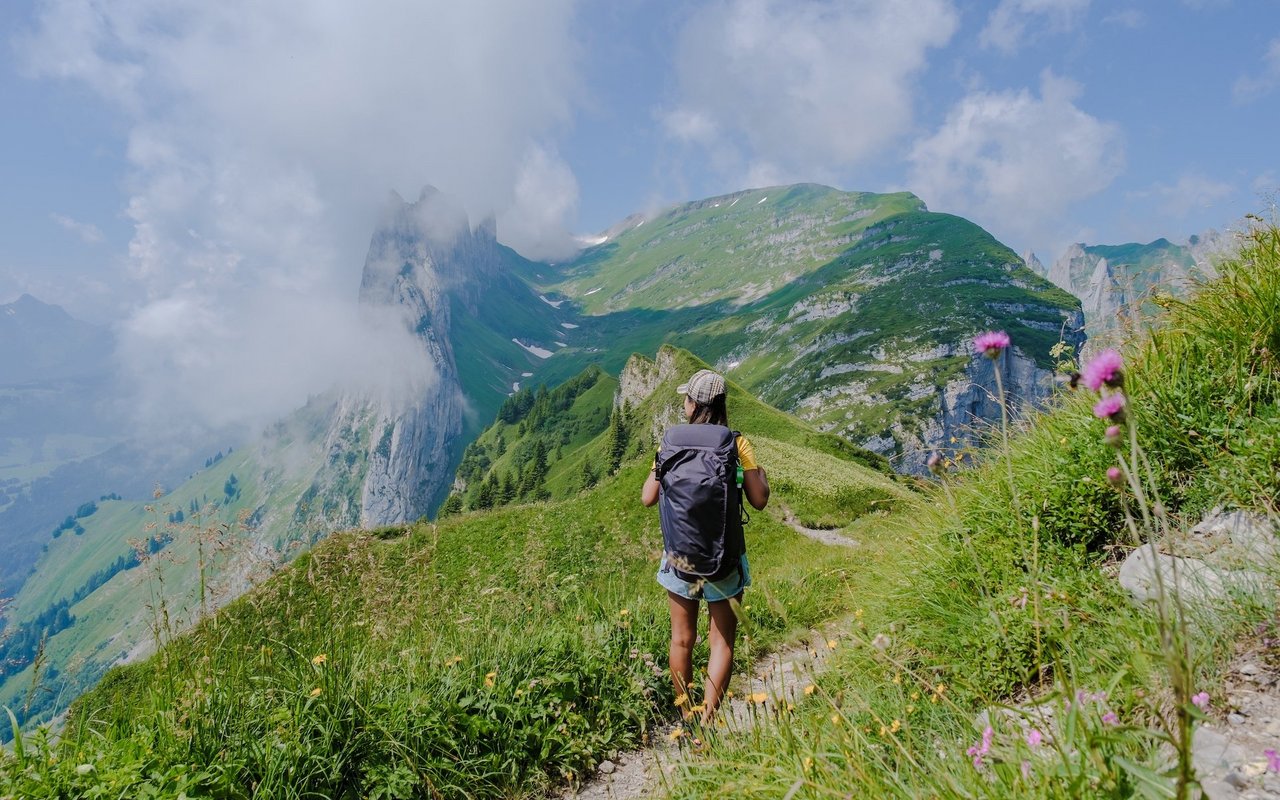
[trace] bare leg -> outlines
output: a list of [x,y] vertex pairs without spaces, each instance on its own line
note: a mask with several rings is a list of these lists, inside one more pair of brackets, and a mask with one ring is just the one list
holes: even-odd
[[711,621],[709,638],[710,654],[704,703],[705,709],[702,719],[704,723],[710,723],[732,676],[734,648],[738,618],[738,608],[742,594],[737,597],[727,600],[708,603]]
[[[669,607],[672,629],[669,650],[669,661],[675,695],[678,699],[682,695],[687,696],[688,688],[693,676],[692,659],[692,652],[696,642],[699,602],[682,597],[668,590]],[[680,710],[686,714],[692,704],[689,700]]]

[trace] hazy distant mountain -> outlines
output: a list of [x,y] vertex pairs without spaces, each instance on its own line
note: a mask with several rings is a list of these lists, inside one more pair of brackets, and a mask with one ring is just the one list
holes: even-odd
[[47,304],[25,293],[17,301],[0,306],[0,386],[5,386],[99,375],[106,372],[113,346],[108,329],[73,318],[59,306]]
[[1047,268],[1031,252],[1025,256],[1028,267],[1080,299],[1089,337],[1095,339],[1109,339],[1127,323],[1133,322],[1153,295],[1159,292],[1182,295],[1195,281],[1215,275],[1213,260],[1222,253],[1228,242],[1216,231],[1211,230],[1180,245],[1163,238],[1144,244],[1099,245],[1073,244]]

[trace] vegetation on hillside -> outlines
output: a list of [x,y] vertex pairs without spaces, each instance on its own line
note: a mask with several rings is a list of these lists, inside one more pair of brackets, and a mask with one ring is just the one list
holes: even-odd
[[[262,587],[162,647],[150,660],[113,670],[96,690],[78,701],[58,746],[30,736],[20,741],[26,772],[13,759],[0,764],[0,789],[36,796],[89,791],[231,797],[330,797],[513,796],[582,775],[610,752],[636,746],[675,711],[664,671],[666,599],[653,580],[661,547],[656,515],[637,501],[649,451],[635,450],[612,476],[559,502],[518,504],[378,533],[348,533],[330,537]],[[730,405],[736,426],[755,434],[758,454],[779,483],[775,496],[804,513],[858,526],[869,538],[892,509],[913,502],[907,491],[849,457],[857,452],[734,389]],[[749,524],[749,550],[758,564],[740,668],[791,630],[849,610],[854,599],[843,588],[859,564],[853,554],[808,541],[766,513]],[[685,353],[668,350],[676,371],[637,408],[675,408],[677,378],[703,365]],[[507,416],[518,427],[556,394],[534,391],[532,402],[513,400]],[[607,441],[607,430],[580,446],[586,452]],[[612,381],[586,375],[577,390]]]
[[[833,668],[817,679],[816,698],[783,723],[717,742],[715,758],[688,760],[669,787],[674,797],[964,796],[969,797],[1171,797],[1181,790],[1182,725],[1195,723],[1223,697],[1219,674],[1241,632],[1263,630],[1265,658],[1278,659],[1274,596],[1242,594],[1208,606],[1184,608],[1168,619],[1134,604],[1113,577],[1117,558],[1134,545],[1124,512],[1140,517],[1138,495],[1109,485],[1107,471],[1117,458],[1092,410],[1096,394],[1067,395],[1056,408],[1028,420],[1005,451],[997,442],[975,469],[950,477],[915,519],[899,519],[903,532],[875,569],[858,572],[853,581],[865,608],[848,634],[863,646],[839,651]],[[1263,225],[1244,240],[1239,257],[1220,266],[1222,276],[1185,301],[1170,301],[1149,335],[1128,346],[1124,389],[1139,444],[1139,483],[1160,504],[1148,506],[1153,525],[1190,526],[1215,504],[1248,509],[1278,523],[1280,412],[1280,229]]]

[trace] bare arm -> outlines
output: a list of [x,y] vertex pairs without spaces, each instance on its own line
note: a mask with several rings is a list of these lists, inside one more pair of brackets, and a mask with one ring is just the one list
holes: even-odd
[[651,507],[658,501],[660,484],[653,470],[651,470],[648,475],[642,489],[641,498],[642,504],[646,507]]
[[747,500],[751,506],[758,510],[763,510],[769,501],[770,490],[765,470],[761,467],[743,472],[743,489]]

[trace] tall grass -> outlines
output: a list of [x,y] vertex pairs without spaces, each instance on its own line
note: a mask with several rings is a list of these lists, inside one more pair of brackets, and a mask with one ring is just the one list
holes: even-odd
[[[1174,797],[1195,788],[1188,758],[1190,729],[1204,714],[1188,699],[1191,691],[1221,698],[1219,672],[1236,636],[1273,613],[1270,597],[1232,596],[1214,604],[1155,613],[1134,604],[1113,578],[1116,562],[1132,544],[1125,504],[1137,515],[1141,498],[1108,485],[1105,472],[1117,457],[1101,440],[1104,424],[1090,414],[1096,396],[1065,394],[1049,412],[1029,418],[1004,446],[995,441],[978,467],[955,476],[929,507],[903,523],[904,533],[874,571],[857,575],[855,592],[870,599],[851,632],[864,646],[841,652],[814,695],[784,724],[759,728],[743,740],[727,741],[710,757],[689,761],[669,786],[673,797],[991,796],[996,797]],[[1221,277],[1182,301],[1164,301],[1165,312],[1145,337],[1129,343],[1126,392],[1139,446],[1129,456],[1155,530],[1188,526],[1218,503],[1249,509],[1277,518],[1280,349],[1280,229],[1261,224],[1242,239],[1239,256],[1219,266]]]
[[[0,760],[0,791],[38,798],[84,794],[243,797],[513,797],[580,779],[607,755],[643,744],[656,724],[676,714],[664,665],[668,626],[665,595],[653,580],[661,547],[657,519],[637,502],[647,463],[638,459],[591,492],[560,503],[526,505],[454,517],[440,524],[332,536],[254,592],[169,641],[150,660],[113,670],[96,690],[77,702],[60,744],[29,737],[24,755]],[[850,553],[809,542],[766,515],[757,515],[748,529],[756,582],[749,605],[750,643],[740,651],[738,668],[794,627],[810,625],[851,607],[845,585],[858,565]],[[881,494],[905,497],[890,481],[831,456],[797,450],[779,472],[792,483],[784,494],[803,509],[826,488],[821,478],[833,474],[885,484]],[[786,444],[761,441],[762,459]]]

